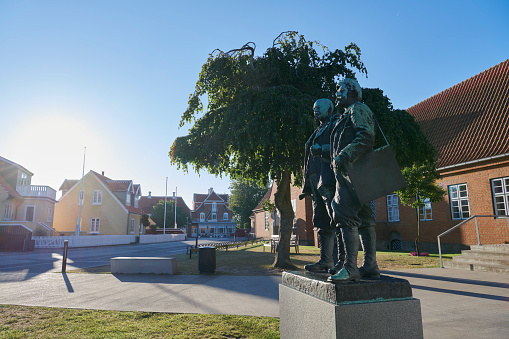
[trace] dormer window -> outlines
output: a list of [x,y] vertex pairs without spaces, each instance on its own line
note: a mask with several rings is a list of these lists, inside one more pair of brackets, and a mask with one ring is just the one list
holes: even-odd
[[127,193],[126,198],[126,205],[129,206],[130,206],[131,202],[131,195],[128,191]]
[[204,222],[205,220],[205,213],[201,212],[203,213],[200,213],[200,222]]
[[223,216],[223,220],[226,221],[228,220],[228,213],[224,213]]

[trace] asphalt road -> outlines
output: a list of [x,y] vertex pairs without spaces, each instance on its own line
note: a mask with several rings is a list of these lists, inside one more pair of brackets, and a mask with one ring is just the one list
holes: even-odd
[[[167,256],[186,253],[186,246],[195,244],[195,239],[190,240],[152,244],[138,244],[80,248],[69,248],[67,264],[67,269],[94,267],[96,266],[109,265],[111,257],[126,256],[148,257],[153,256]],[[63,249],[37,249],[32,252],[0,252],[0,273],[11,273],[38,274],[48,272],[61,272]],[[233,239],[216,239],[200,238],[199,244],[204,244],[228,241],[233,241]]]

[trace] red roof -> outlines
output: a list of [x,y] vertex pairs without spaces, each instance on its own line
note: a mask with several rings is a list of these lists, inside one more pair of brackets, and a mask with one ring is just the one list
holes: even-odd
[[131,180],[107,180],[106,182],[109,187],[111,191],[116,192],[123,192],[128,191],[130,186],[132,182]]
[[439,168],[463,163],[474,160],[487,158],[493,156],[509,153],[509,59],[407,109],[408,113],[415,117],[423,132],[436,149],[438,154],[438,160],[437,164]]
[[272,184],[264,196],[259,203],[253,210],[254,211],[256,211],[261,210],[263,202],[269,199],[271,195],[272,191]]
[[73,187],[76,183],[80,181],[80,180],[69,179],[65,179],[61,186],[60,186],[59,190],[66,190],[66,191]]

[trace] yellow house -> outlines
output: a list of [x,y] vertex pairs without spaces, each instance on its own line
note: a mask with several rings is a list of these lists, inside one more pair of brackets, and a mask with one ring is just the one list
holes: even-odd
[[80,235],[139,235],[143,233],[141,222],[142,211],[138,205],[141,194],[141,187],[137,184],[133,184],[132,180],[113,180],[94,171],[89,171],[82,180],[65,179],[60,188],[62,195],[55,207],[55,213],[53,227],[61,234],[71,235],[75,233],[81,206]]
[[22,166],[0,156],[0,226],[6,226],[21,225],[26,228],[31,230],[34,236],[46,235],[51,236],[54,234],[53,224],[54,214],[54,209],[56,201],[56,191],[49,186],[31,185],[31,179],[34,174]]

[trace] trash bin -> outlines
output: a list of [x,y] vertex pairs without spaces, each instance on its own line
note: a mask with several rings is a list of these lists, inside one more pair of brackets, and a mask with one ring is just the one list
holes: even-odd
[[205,246],[203,247],[199,247],[199,256],[198,260],[199,272],[202,273],[214,273],[214,272],[216,268],[216,248],[212,246]]

